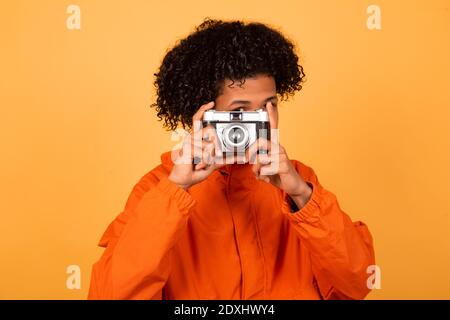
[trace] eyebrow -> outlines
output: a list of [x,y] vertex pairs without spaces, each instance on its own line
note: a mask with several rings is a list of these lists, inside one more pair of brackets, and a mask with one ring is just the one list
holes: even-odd
[[[252,101],[244,100],[235,100],[233,101],[229,104],[229,108],[230,107],[235,104],[250,104],[251,102]],[[275,99],[278,97],[275,95],[265,99],[264,102],[265,103],[269,101],[270,100]]]

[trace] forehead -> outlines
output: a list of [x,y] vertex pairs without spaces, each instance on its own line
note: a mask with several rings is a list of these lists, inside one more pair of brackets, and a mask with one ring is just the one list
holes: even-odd
[[249,99],[257,99],[259,98],[264,99],[268,97],[276,94],[276,85],[273,77],[268,76],[264,75],[258,75],[258,76],[246,78],[244,84],[239,81],[233,81],[227,78],[224,82],[220,95],[222,98],[226,98],[233,99],[238,97],[242,99],[248,98]]

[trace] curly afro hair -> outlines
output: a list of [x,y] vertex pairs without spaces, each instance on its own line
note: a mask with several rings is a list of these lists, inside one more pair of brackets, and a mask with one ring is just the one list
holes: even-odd
[[219,95],[225,79],[237,81],[242,85],[247,78],[260,74],[265,74],[273,77],[275,81],[277,94],[284,100],[302,88],[301,84],[305,76],[302,66],[298,64],[298,57],[294,51],[294,44],[277,31],[261,23],[245,23],[241,21],[226,22],[206,18],[196,29],[193,33],[181,40],[166,54],[158,71],[155,75],[154,85],[156,89],[157,99],[150,107],[155,107],[159,120],[164,120],[164,127],[170,130],[174,130],[181,124],[183,128],[192,128],[192,117],[201,105],[214,100]]

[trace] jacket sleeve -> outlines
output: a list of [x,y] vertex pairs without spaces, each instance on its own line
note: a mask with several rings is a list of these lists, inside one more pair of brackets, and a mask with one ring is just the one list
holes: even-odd
[[170,250],[176,242],[186,225],[190,210],[195,202],[188,193],[173,183],[166,176],[159,179],[150,173],[140,180],[133,189],[128,199],[124,210],[108,227],[98,245],[106,248],[99,261],[93,265],[88,299],[162,299],[164,287],[170,273]]
[[296,207],[293,211],[287,200],[283,202],[283,211],[291,222],[302,243],[310,252],[314,277],[322,298],[327,299],[363,299],[370,291],[367,285],[368,274],[367,267],[375,264],[372,237],[366,225],[361,222],[353,222],[350,218],[340,207],[335,195],[322,187],[312,169],[294,160],[297,172],[302,176],[312,189],[312,194],[309,200],[299,211]]

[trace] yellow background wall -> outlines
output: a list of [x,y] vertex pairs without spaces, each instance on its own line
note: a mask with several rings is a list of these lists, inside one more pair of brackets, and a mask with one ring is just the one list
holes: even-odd
[[[0,299],[85,299],[88,290],[91,266],[103,251],[95,246],[107,225],[122,209],[131,189],[141,176],[158,164],[160,154],[174,144],[155,118],[155,112],[148,107],[153,99],[153,76],[167,48],[186,35],[207,16],[215,18],[256,20],[276,26],[298,45],[307,77],[304,88],[292,101],[281,104],[281,139],[291,156],[313,167],[325,187],[336,194],[342,207],[355,220],[362,220],[369,225],[375,241],[377,262],[382,271],[381,288],[370,293],[369,299],[450,298],[450,62],[450,3],[444,0],[376,1],[381,10],[382,30],[369,30],[366,26],[368,1],[264,1],[258,0],[236,1],[161,1],[51,0],[27,1],[9,0],[0,3],[0,139],[1,143],[0,214]],[[66,289],[66,267],[72,263],[81,267],[81,290]],[[66,9],[71,3],[81,7],[81,30],[68,30]]]

